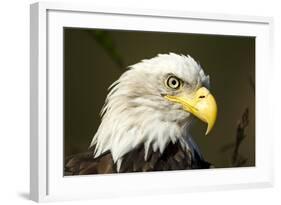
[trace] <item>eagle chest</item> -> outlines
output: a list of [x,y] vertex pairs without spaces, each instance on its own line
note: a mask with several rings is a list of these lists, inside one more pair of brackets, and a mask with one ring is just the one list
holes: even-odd
[[[154,152],[151,147],[148,152],[147,158],[145,161],[144,154],[145,154],[143,145],[131,151],[123,156],[122,163],[120,167],[119,173],[141,172],[154,171],[182,170],[190,169],[203,168],[209,168],[210,164],[202,159],[197,158],[196,153],[191,153],[188,149],[183,149],[179,142],[175,143],[169,143],[166,148],[162,154],[158,151]],[[94,154],[93,148],[85,153],[80,154],[71,156],[66,159],[65,175],[79,175],[96,174],[117,173],[117,168],[115,163],[113,162],[112,157],[110,152],[107,152],[96,158],[93,158]]]

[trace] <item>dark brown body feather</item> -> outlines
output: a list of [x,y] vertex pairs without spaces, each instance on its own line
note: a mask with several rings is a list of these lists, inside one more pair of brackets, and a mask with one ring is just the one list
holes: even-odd
[[[170,143],[166,148],[162,154],[158,151],[154,152],[150,148],[147,159],[148,160],[144,161],[144,149],[143,145],[138,148],[133,150],[125,155],[122,162],[119,172],[122,173],[136,172],[159,171],[175,170],[198,169],[205,169],[210,167],[210,163],[207,162],[200,157],[199,157],[198,153],[189,151],[190,150],[183,149],[180,143]],[[112,157],[110,152],[107,152],[96,158],[93,158],[94,154],[94,148],[92,148],[87,152],[71,156],[65,159],[65,175],[81,175],[96,174],[117,173],[116,164],[113,163]]]

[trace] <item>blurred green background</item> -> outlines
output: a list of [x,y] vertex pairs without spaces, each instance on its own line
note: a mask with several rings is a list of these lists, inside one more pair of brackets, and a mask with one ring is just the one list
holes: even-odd
[[[174,52],[180,54],[189,54],[200,63],[206,73],[210,75],[211,83],[211,90],[217,101],[219,111],[217,121],[213,130],[209,135],[205,137],[206,125],[198,120],[192,129],[192,135],[201,149],[206,160],[218,167],[255,166],[255,160],[255,42],[255,37],[226,36],[191,34],[166,33],[135,31],[105,30],[70,28],[64,28],[64,156],[86,151],[100,123],[99,113],[103,105],[109,86],[125,71],[127,66],[134,64],[143,59],[151,58],[160,53]],[[239,123],[243,129],[236,130]],[[240,122],[242,118],[244,112],[244,124]]]

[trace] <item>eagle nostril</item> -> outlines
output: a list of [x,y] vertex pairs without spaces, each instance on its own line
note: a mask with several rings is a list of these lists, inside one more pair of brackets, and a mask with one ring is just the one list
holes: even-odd
[[203,95],[199,96],[199,98],[206,98],[204,97],[206,96]]

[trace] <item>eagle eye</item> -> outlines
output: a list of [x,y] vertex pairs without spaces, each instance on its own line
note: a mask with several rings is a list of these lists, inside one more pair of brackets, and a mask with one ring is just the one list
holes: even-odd
[[166,82],[166,83],[168,87],[174,89],[178,89],[181,85],[181,83],[182,85],[181,80],[174,76],[169,76]]

